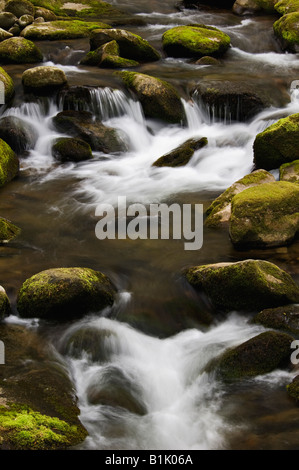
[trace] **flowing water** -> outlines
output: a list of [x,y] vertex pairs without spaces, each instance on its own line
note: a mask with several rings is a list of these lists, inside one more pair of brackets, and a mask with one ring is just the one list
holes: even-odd
[[[51,267],[70,266],[86,266],[106,272],[119,288],[119,298],[113,307],[68,325],[43,325],[48,338],[68,367],[78,395],[82,421],[90,435],[78,449],[298,449],[299,411],[286,395],[285,388],[296,373],[277,370],[270,374],[226,387],[204,370],[209,361],[229,347],[242,343],[265,329],[250,324],[249,317],[233,311],[228,317],[216,316],[211,324],[209,307],[181,280],[181,269],[189,265],[254,258],[268,259],[286,270],[298,281],[299,242],[285,248],[243,252],[234,250],[225,231],[204,230],[203,248],[197,251],[185,251],[182,240],[98,240],[95,235],[95,209],[100,202],[116,205],[119,196],[125,196],[128,202],[149,204],[155,202],[201,203],[205,207],[228,186],[252,170],[253,164],[252,145],[256,134],[281,117],[299,111],[298,93],[290,90],[291,81],[299,78],[298,55],[281,53],[273,37],[271,17],[240,18],[222,10],[177,12],[172,1],[120,1],[110,2],[144,19],[148,25],[128,29],[140,34],[161,50],[161,34],[170,27],[181,24],[204,23],[219,27],[231,36],[232,45],[222,66],[198,66],[186,60],[165,58],[157,63],[142,65],[138,70],[170,80],[181,89],[186,117],[185,125],[167,125],[144,118],[140,103],[115,87],[115,78],[110,71],[79,66],[80,59],[88,50],[88,40],[39,43],[48,64],[58,65],[65,70],[70,85],[89,85],[91,99],[85,108],[103,123],[118,129],[129,150],[120,155],[95,152],[93,160],[76,164],[57,164],[51,154],[51,144],[60,134],[54,130],[51,120],[63,107],[63,100],[39,99],[23,96],[20,81],[23,66],[6,66],[7,71],[14,77],[17,89],[16,98],[11,108],[2,110],[2,115],[18,116],[32,124],[39,136],[34,149],[21,162],[20,177],[1,190],[0,214],[22,227],[22,234],[17,241],[0,248],[1,281],[13,302],[23,281],[35,273]],[[193,85],[202,80],[237,77],[254,78],[288,95],[289,103],[264,110],[249,122],[233,122],[227,114],[223,120],[214,119],[212,110],[203,106],[196,94],[190,94]],[[151,163],[189,138],[208,137],[208,146],[197,152],[186,166],[181,168],[154,168]],[[8,321],[19,321],[17,315]],[[198,312],[205,321],[198,321]]]

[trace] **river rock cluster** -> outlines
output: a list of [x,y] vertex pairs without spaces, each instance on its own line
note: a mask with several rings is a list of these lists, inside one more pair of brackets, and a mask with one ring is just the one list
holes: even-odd
[[[52,153],[58,165],[71,161],[76,163],[93,158],[93,151],[118,154],[126,150],[126,139],[115,129],[94,121],[92,114],[85,109],[83,104],[90,96],[86,87],[71,87],[64,72],[56,66],[43,65],[43,55],[36,41],[87,38],[91,48],[79,64],[112,70],[121,89],[135,97],[141,104],[145,117],[163,121],[168,124],[185,124],[185,115],[180,92],[172,83],[136,70],[139,65],[158,61],[165,57],[183,58],[198,66],[220,65],[231,45],[231,38],[219,29],[201,24],[173,27],[161,36],[161,47],[158,51],[146,40],[130,31],[129,27],[136,19],[105,2],[94,0],[82,0],[80,9],[62,0],[1,0],[0,5],[0,80],[4,85],[5,101],[8,105],[15,95],[15,85],[5,69],[5,64],[28,64],[28,68],[22,73],[21,82],[24,92],[36,96],[55,96],[64,103],[64,109],[52,119],[53,128],[66,135],[53,141]],[[205,295],[213,310],[223,313],[233,310],[255,314],[252,321],[272,329],[227,352],[209,366],[222,381],[235,380],[269,372],[278,367],[290,367],[290,346],[299,330],[298,312],[299,288],[290,275],[272,263],[258,259],[247,259],[237,262],[190,266],[182,271],[182,277],[196,293]],[[244,250],[287,246],[295,240],[299,231],[299,114],[294,114],[280,119],[256,136],[252,151],[252,172],[236,182],[211,203],[205,213],[205,229],[226,231],[233,247]],[[48,351],[41,349],[36,352],[38,359],[46,359],[45,366],[32,371],[27,364],[18,373],[18,379],[14,379],[17,367],[12,362],[0,376],[0,448],[65,448],[82,441],[87,434],[78,418],[79,412],[68,377],[47,361]],[[21,284],[14,307],[3,287],[0,291],[0,320],[4,319],[15,310],[21,318],[40,318],[51,322],[72,320],[92,312],[111,307],[117,298],[118,288],[104,273],[84,267],[58,267],[35,274]],[[190,90],[190,97],[200,96],[204,103],[220,108],[224,102],[231,102],[233,119],[245,121],[273,103],[274,96],[256,90],[250,84],[227,82],[207,83],[203,81]],[[231,9],[237,15],[274,14],[273,30],[282,51],[299,52],[299,4],[297,0],[226,0],[221,6]],[[16,116],[0,118],[0,187],[10,183],[20,173],[20,162],[35,145],[37,137],[33,128]],[[0,338],[4,339],[9,353],[20,367],[22,356],[34,360],[31,346],[36,340],[34,332],[23,333],[18,326],[5,327],[0,323]],[[199,140],[191,139],[152,162],[154,167],[178,167],[186,165],[195,153],[209,144],[208,139],[203,135]],[[0,218],[0,243],[8,243],[18,237],[22,230],[11,221]],[[177,8],[192,8],[210,1],[183,0]],[[32,381],[41,395],[44,406],[40,407],[30,392]],[[298,379],[288,386],[289,395],[298,400]],[[96,388],[90,392],[95,402],[101,403],[101,392]],[[13,334],[22,346],[19,353],[11,339]],[[279,170],[279,180],[275,179],[270,170]],[[23,434],[19,431],[26,420],[28,427]],[[109,24],[111,14],[119,21]],[[144,413],[144,408],[140,405],[138,413]],[[46,438],[39,433],[41,425]]]

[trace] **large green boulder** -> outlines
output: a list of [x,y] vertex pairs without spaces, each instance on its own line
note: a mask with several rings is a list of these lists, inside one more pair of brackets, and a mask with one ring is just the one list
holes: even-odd
[[252,338],[238,346],[227,351],[218,359],[216,369],[217,376],[224,380],[232,380],[252,377],[272,372],[274,370],[280,368],[284,368],[290,365],[290,360],[291,344],[294,338],[287,334],[273,331],[269,331],[260,334]]
[[92,22],[77,20],[59,20],[55,21],[52,21],[40,23],[33,23],[22,30],[21,36],[27,39],[40,40],[51,40],[74,39],[89,37],[92,31],[99,28],[109,28],[110,26],[100,22]]
[[158,61],[161,57],[159,52],[150,45],[149,42],[141,37],[126,30],[120,29],[99,29],[91,32],[90,47],[92,51],[111,41],[116,41],[119,47],[119,55],[124,58],[141,62]]
[[0,61],[3,63],[17,63],[15,64],[32,63],[40,62],[43,60],[43,56],[40,50],[37,45],[30,41],[22,37],[13,37],[0,42]]
[[162,120],[171,123],[178,123],[182,122],[185,116],[182,102],[178,93],[172,85],[165,81],[148,75],[135,72],[123,71],[118,73],[118,75],[122,80],[125,87],[133,93],[141,103],[145,116],[151,118]]
[[18,175],[19,169],[19,161],[15,154],[9,145],[0,138],[0,187],[1,187],[12,180]]
[[113,304],[116,292],[114,287],[109,278],[100,272],[87,268],[74,267],[76,268],[59,268],[46,270],[39,273],[26,280],[23,284],[18,294],[17,303],[17,308],[21,317],[31,318],[35,317],[53,319],[70,319],[80,317],[91,312],[97,312]]
[[7,103],[11,100],[14,95],[15,92],[14,83],[12,79],[2,67],[0,67],[0,81],[3,83],[4,87],[4,97],[5,103]]
[[229,262],[190,267],[185,270],[184,274],[188,282],[199,292],[204,294],[208,297],[215,308],[223,311],[236,310],[252,311],[294,303],[299,301],[299,288],[293,280],[290,275],[272,263],[261,260],[248,260],[232,263]]
[[120,57],[120,49],[118,43],[114,40],[106,43],[96,49],[91,51],[79,62],[83,65],[87,65],[103,67],[108,68],[122,68],[135,67],[139,65],[137,61]]
[[231,215],[229,229],[232,243],[236,246],[246,248],[252,247],[261,248],[286,245],[292,242],[299,229],[299,188],[298,184],[283,181],[281,182],[267,183],[250,188],[236,195],[232,200]]
[[275,2],[275,9],[279,14],[283,15],[294,12],[298,12],[299,10],[299,0],[280,0]]
[[295,53],[299,52],[299,31],[298,27],[299,17],[299,11],[294,12],[286,14],[283,16],[273,24],[274,33],[280,44],[283,50]]
[[256,136],[253,146],[254,156],[254,163],[256,168],[261,168],[268,170],[279,168],[282,164],[293,161],[299,158],[299,113],[281,119],[268,127]]
[[275,180],[273,175],[264,170],[257,170],[240,179],[232,185],[217,198],[213,201],[206,211],[206,215],[205,226],[216,228],[224,224],[228,224],[231,216],[231,203],[234,196],[239,193],[253,186],[269,182],[274,182]]
[[222,56],[227,51],[230,46],[230,37],[218,29],[213,27],[200,24],[185,26],[177,26],[165,32],[162,38],[164,50],[168,56],[179,57],[192,57],[197,58],[205,56]]

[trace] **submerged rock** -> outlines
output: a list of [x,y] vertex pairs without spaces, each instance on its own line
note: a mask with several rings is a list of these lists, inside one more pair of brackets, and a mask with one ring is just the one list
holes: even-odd
[[193,156],[194,152],[206,146],[208,142],[207,138],[204,137],[200,139],[190,139],[185,142],[181,145],[167,154],[162,156],[157,160],[153,164],[153,166],[160,167],[166,166],[170,167],[174,167],[183,166],[187,164]]
[[205,221],[206,226],[215,228],[219,227],[224,224],[228,224],[231,216],[231,203],[234,196],[239,193],[250,187],[269,182],[274,182],[275,180],[274,176],[270,173],[264,170],[257,170],[247,175],[236,182],[232,185],[216,199],[212,203],[208,208],[206,212],[207,217]]
[[159,119],[171,123],[181,123],[185,116],[183,105],[179,95],[175,88],[172,85],[165,81],[148,75],[135,72],[123,71],[118,73],[127,89],[133,93],[141,103],[145,116],[149,118]]
[[260,312],[253,318],[253,322],[257,324],[261,324],[267,328],[282,330],[295,334],[299,334],[299,305],[285,305],[285,306],[274,308],[269,309],[265,309]]
[[223,311],[238,310],[251,311],[293,303],[299,302],[299,288],[293,280],[290,275],[273,264],[269,262],[261,260],[249,260],[251,259],[233,263],[219,263],[193,267],[186,269],[184,273],[188,282],[198,291],[203,293],[208,297],[215,308]]
[[279,170],[280,174],[280,180],[283,181],[287,181],[293,183],[299,183],[299,160],[295,160],[295,161],[281,165]]
[[230,225],[229,227],[231,240],[235,246],[244,248],[255,247],[259,248],[286,245],[292,242],[299,229],[299,185],[282,181],[283,182],[266,183],[247,189],[233,197],[232,202]]
[[252,338],[238,346],[227,351],[216,361],[216,374],[223,380],[228,380],[241,379],[245,377],[252,377],[263,374],[269,373],[278,368],[284,368],[290,365],[290,358],[291,344],[294,338],[288,334],[277,332],[269,331],[260,334]]
[[12,37],[1,42],[0,43],[0,60],[4,63],[15,63],[17,64],[42,62],[43,58],[42,54],[38,46],[31,41],[21,37]]
[[299,156],[299,113],[281,119],[267,128],[256,136],[253,147],[254,153],[254,163],[256,168],[262,168],[269,170],[279,168],[282,164],[296,160]]
[[12,240],[16,238],[20,233],[21,229],[8,220],[4,218],[0,217],[0,243],[7,243]]
[[165,32],[162,38],[164,50],[168,56],[177,57],[193,57],[214,56],[218,57],[223,55],[227,51],[230,46],[230,37],[218,29],[213,27],[200,24],[194,24],[196,25],[184,26],[177,26]]
[[101,273],[88,268],[76,268],[64,268],[50,269],[39,273],[26,280],[23,284],[18,294],[17,303],[17,308],[21,317],[30,318],[36,318],[34,317],[53,319],[70,319],[83,316],[88,313],[101,310],[113,304],[116,292],[112,283],[108,277]]
[[299,33],[298,29],[299,15],[299,11],[286,14],[274,23],[273,27],[275,35],[282,49],[290,52],[295,53],[299,52]]
[[0,187],[6,184],[12,180],[18,175],[19,169],[19,161],[16,155],[8,144],[0,138]]
[[37,67],[31,68],[24,71],[22,75],[22,83],[26,91],[41,92],[47,92],[54,91],[68,83],[65,73],[59,67],[53,66],[39,66]]
[[57,130],[61,132],[67,133],[88,143],[92,150],[99,151],[106,153],[115,153],[123,151],[126,149],[126,144],[117,130],[106,126],[100,122],[94,121],[92,113],[85,111],[62,111],[53,118],[53,123]]
[[70,138],[58,138],[55,142],[52,148],[52,154],[55,159],[63,163],[71,161],[76,162],[88,160],[93,157],[92,152],[90,145],[86,142],[80,139]]
[[116,42],[119,48],[119,56],[123,58],[140,62],[158,61],[161,57],[158,51],[151,46],[148,41],[147,41],[141,37],[126,30],[118,29],[99,29],[93,31],[91,34],[90,45],[91,51],[97,49],[107,43],[114,41]]
[[12,150],[18,154],[23,154],[34,147],[37,141],[38,135],[35,129],[32,125],[27,122],[16,116],[7,116],[0,119],[0,138],[4,140],[12,149]]

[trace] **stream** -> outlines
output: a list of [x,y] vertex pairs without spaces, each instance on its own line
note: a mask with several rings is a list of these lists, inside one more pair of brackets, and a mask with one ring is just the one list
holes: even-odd
[[[0,279],[13,303],[23,280],[45,269],[67,266],[86,266],[106,273],[119,288],[117,303],[112,307],[72,323],[59,326],[43,325],[43,330],[68,368],[76,389],[81,413],[80,418],[90,435],[77,449],[108,450],[166,449],[179,450],[245,449],[299,449],[299,410],[284,392],[296,373],[280,370],[230,385],[220,383],[204,370],[209,361],[228,348],[240,344],[263,331],[264,327],[250,324],[248,316],[234,311],[224,317],[220,315],[211,324],[204,325],[198,321],[197,310],[201,309],[205,316],[210,314],[206,305],[200,305],[192,290],[181,281],[181,271],[186,266],[255,258],[271,261],[287,271],[299,282],[299,241],[287,247],[262,250],[236,251],[230,242],[227,231],[204,228],[202,249],[195,251],[184,250],[184,240],[98,240],[95,235],[96,207],[104,202],[116,206],[118,196],[126,196],[128,202],[148,204],[156,202],[203,204],[204,208],[230,185],[250,172],[253,166],[252,147],[255,135],[283,116],[299,112],[299,95],[290,89],[292,80],[299,79],[299,56],[281,52],[272,34],[273,16],[239,17],[225,10],[176,10],[173,1],[116,0],[110,3],[146,20],[146,25],[126,28],[140,35],[161,51],[161,36],[167,29],[181,24],[202,23],[218,27],[230,36],[232,45],[221,66],[200,66],[183,59],[166,58],[138,67],[138,71],[169,80],[180,89],[186,116],[186,125],[168,125],[145,118],[140,104],[123,91],[115,89],[114,71],[79,65],[80,60],[89,50],[89,39],[37,43],[44,55],[46,64],[55,64],[65,71],[70,85],[87,85],[91,87],[91,104],[85,108],[105,124],[120,130],[129,149],[119,156],[95,152],[92,160],[79,163],[57,164],[51,154],[51,142],[61,135],[52,127],[51,118],[62,110],[63,103],[51,99],[30,101],[23,93],[21,83],[22,65],[9,65],[4,68],[15,81],[17,97],[10,108],[2,110],[2,116],[17,116],[33,124],[39,135],[35,148],[21,162],[20,177],[1,189],[0,214],[22,228],[22,235],[9,245],[0,247]],[[218,121],[196,96],[187,95],[193,85],[203,79],[238,78],[259,80],[276,89],[286,87],[290,97],[288,105],[264,110],[248,122],[232,122],[228,117]],[[154,161],[190,138],[208,137],[208,146],[196,152],[188,164],[182,168],[152,167]],[[72,348],[72,336],[81,332],[82,338],[87,331],[91,332],[92,350],[99,348],[96,354]],[[107,390],[116,402],[125,403],[124,407],[96,403],[102,389]],[[9,321],[20,322],[16,314]]]

